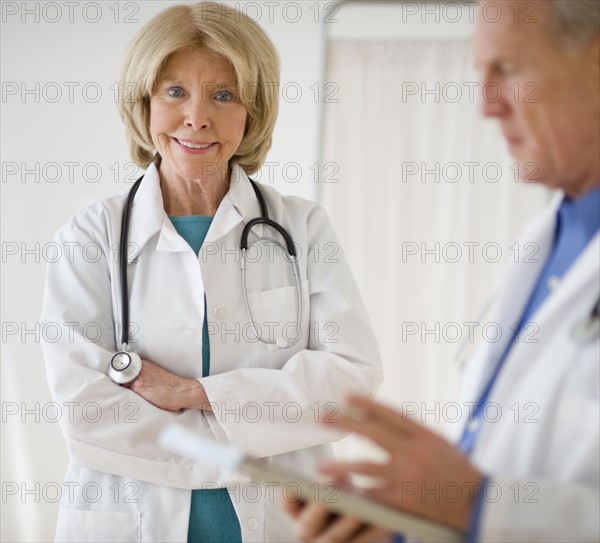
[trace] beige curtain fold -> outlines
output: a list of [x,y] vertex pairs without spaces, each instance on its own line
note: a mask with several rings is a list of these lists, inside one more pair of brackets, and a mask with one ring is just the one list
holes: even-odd
[[[378,397],[406,410],[418,410],[419,420],[443,427],[453,417],[443,409],[453,400],[459,376],[459,365],[453,361],[461,339],[482,338],[482,332],[465,323],[476,321],[484,304],[491,297],[507,263],[529,249],[513,245],[524,222],[547,203],[550,194],[541,187],[516,182],[514,165],[495,121],[482,119],[479,112],[483,91],[473,67],[467,41],[334,41],[329,44],[326,81],[335,85],[336,93],[325,105],[323,163],[325,173],[336,172],[327,179],[322,179],[320,196],[332,219],[363,294],[382,352],[385,380]],[[337,449],[341,455],[366,451],[350,439],[343,441]],[[488,97],[493,98],[495,89],[488,89]]]

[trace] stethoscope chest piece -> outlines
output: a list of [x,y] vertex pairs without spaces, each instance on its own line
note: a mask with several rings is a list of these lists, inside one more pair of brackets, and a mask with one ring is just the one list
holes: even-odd
[[600,334],[600,298],[598,298],[596,304],[587,318],[581,321],[572,331],[573,338],[577,341],[582,343],[597,338]]
[[590,317],[578,324],[573,330],[573,336],[576,341],[581,342],[586,342],[592,340],[600,335],[600,320],[597,318]]
[[122,385],[130,383],[138,377],[142,368],[142,362],[140,356],[133,352],[124,350],[116,353],[112,358],[108,367],[108,376],[116,383]]

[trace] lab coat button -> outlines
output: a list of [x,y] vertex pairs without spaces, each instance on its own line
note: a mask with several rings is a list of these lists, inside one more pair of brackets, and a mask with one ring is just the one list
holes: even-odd
[[478,417],[474,417],[476,418],[471,419],[468,424],[468,429],[470,432],[474,432],[478,430],[481,421]]
[[258,526],[258,522],[256,518],[254,517],[250,517],[248,520],[247,524],[249,529],[252,530],[256,530]]
[[560,283],[560,278],[559,278],[555,276],[551,276],[548,280],[547,283],[547,287],[552,291],[556,289]]
[[226,318],[227,316],[227,311],[225,307],[221,305],[218,305],[213,308],[213,315],[218,319],[222,320]]

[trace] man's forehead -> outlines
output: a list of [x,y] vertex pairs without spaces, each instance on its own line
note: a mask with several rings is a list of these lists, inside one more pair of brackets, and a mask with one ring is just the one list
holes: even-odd
[[480,0],[477,5],[475,21],[477,27],[484,27],[489,31],[495,30],[505,32],[526,33],[531,32],[536,34],[548,31],[548,21],[549,13],[548,0],[502,0],[498,1],[492,0]]
[[488,0],[483,0],[478,7],[473,38],[473,50],[477,64],[493,61],[500,57],[522,56],[534,49],[545,45],[549,38],[543,18],[542,9],[534,11],[526,6],[531,5],[539,6],[541,2],[533,2],[532,0],[515,2],[511,1],[503,2]]
[[547,10],[547,3],[552,0],[478,0],[476,3],[476,12],[478,16],[481,16],[490,21],[500,20],[506,18],[517,23],[524,23],[539,22],[546,16]]

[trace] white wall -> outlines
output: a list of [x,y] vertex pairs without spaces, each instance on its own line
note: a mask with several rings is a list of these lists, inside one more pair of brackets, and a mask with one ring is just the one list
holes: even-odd
[[[80,208],[96,200],[128,188],[124,180],[135,172],[129,160],[113,91],[123,51],[140,26],[170,2],[79,2],[56,2],[2,2],[2,111],[1,141],[2,181],[2,429],[2,541],[47,541],[52,539],[57,508],[56,492],[63,479],[67,456],[47,388],[39,339],[39,319],[45,269],[51,235]],[[314,100],[314,84],[320,81],[323,54],[322,27],[323,4],[310,11],[308,4],[271,3],[272,12],[264,2],[236,2],[266,29],[278,48],[282,61],[282,87],[285,91],[273,148],[267,160],[274,164],[262,177],[284,192],[313,198],[316,187],[310,167],[317,161],[319,102]],[[298,170],[292,163],[298,163],[303,176],[300,182],[291,182]]]

